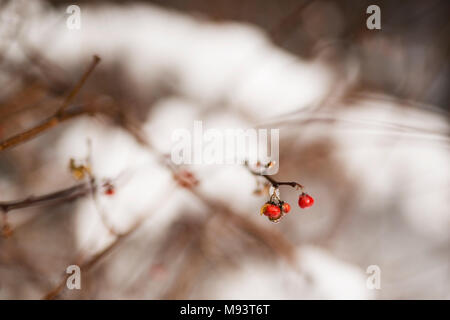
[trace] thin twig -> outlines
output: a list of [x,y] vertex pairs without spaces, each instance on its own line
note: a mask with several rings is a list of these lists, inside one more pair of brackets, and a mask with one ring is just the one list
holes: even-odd
[[21,200],[17,200],[5,202],[0,202],[0,210],[7,213],[13,210],[35,206],[47,204],[51,202],[58,202],[76,199],[76,198],[81,197],[89,193],[90,185],[86,183],[80,183],[80,184],[51,193],[35,197],[32,196]]
[[57,114],[61,115],[73,100],[76,95],[80,90],[92,72],[101,60],[99,56],[95,55],[93,57],[93,61],[90,66],[83,75],[82,77],[66,98],[59,110],[58,109]]
[[[109,245],[94,255],[89,259],[83,262],[79,266],[81,271],[84,272],[90,269],[122,242],[126,238],[130,235],[142,225],[142,223],[145,219],[145,216],[136,222],[132,227],[125,232],[120,234],[117,234],[115,240]],[[69,274],[65,274],[63,278],[59,284],[45,295],[42,299],[47,300],[51,300],[57,298],[65,287]]]
[[0,143],[0,151],[13,147],[19,144],[27,141],[32,139],[41,133],[65,121],[86,113],[88,111],[83,108],[78,108],[60,115],[55,115],[46,120],[42,123],[24,132],[22,132],[12,137],[5,140]]
[[263,177],[271,183],[274,188],[277,188],[282,185],[286,185],[290,186],[294,188],[299,188],[303,190],[304,187],[300,184],[296,182],[283,182],[274,180],[274,179],[267,175],[261,175],[257,173],[251,172],[254,174]]
[[64,121],[71,119],[87,112],[86,108],[81,108],[77,109],[67,112],[67,108],[86,81],[89,76],[100,61],[100,59],[98,56],[94,56],[94,61],[88,69],[83,75],[77,84],[71,91],[64,101],[62,105],[54,115],[42,123],[24,132],[18,134],[1,142],[0,143],[0,151],[13,147],[21,143],[25,142],[34,138],[43,132],[59,124]]
[[271,176],[260,173],[254,171],[249,168],[248,163],[245,163],[246,168],[250,171],[249,172],[256,176],[259,176],[264,178],[275,188],[277,188],[282,185],[287,185],[291,187],[296,188],[303,190],[304,188],[304,186],[298,183],[293,181],[291,182],[278,181],[272,178]]

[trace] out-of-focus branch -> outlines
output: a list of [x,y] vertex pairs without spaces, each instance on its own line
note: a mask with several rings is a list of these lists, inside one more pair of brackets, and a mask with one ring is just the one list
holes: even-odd
[[88,111],[84,108],[79,108],[60,115],[55,115],[51,117],[42,123],[24,132],[18,134],[10,138],[0,142],[0,151],[13,147],[21,143],[25,142],[34,138],[41,133],[65,121],[86,113]]
[[[120,234],[117,234],[115,240],[109,245],[79,265],[81,271],[84,272],[90,269],[95,265],[103,258],[126,239],[130,235],[142,225],[143,220],[145,220],[145,216],[136,222],[132,227],[125,232]],[[60,283],[43,297],[44,300],[52,300],[58,297],[61,293],[65,287],[69,274],[65,274],[63,278]]]
[[87,195],[95,185],[88,183],[82,183],[77,185],[54,192],[36,197],[32,196],[24,199],[4,202],[0,202],[0,212],[2,215],[2,226],[1,235],[5,237],[9,237],[13,232],[8,222],[7,215],[13,210],[35,206],[58,203],[59,202],[71,201],[80,197]]
[[[81,271],[84,272],[88,271],[94,267],[106,256],[115,248],[121,244],[125,240],[135,232],[151,215],[145,214],[140,216],[136,221],[129,229],[124,232],[118,233],[114,233],[115,238],[112,243],[93,255],[86,260],[83,255],[79,255],[74,262],[79,266]],[[44,295],[42,299],[47,300],[52,300],[57,298],[61,294],[65,287],[69,274],[64,274],[63,278],[62,278],[60,283],[55,287]]]
[[94,56],[92,63],[75,86],[68,95],[61,106],[54,115],[42,123],[24,132],[18,134],[1,142],[0,143],[0,151],[10,148],[34,138],[43,132],[61,123],[62,122],[89,112],[86,108],[81,108],[68,111],[67,109],[70,104],[78,93],[92,72],[100,61],[99,56]]
[[35,206],[58,202],[69,201],[87,195],[90,191],[91,185],[87,183],[80,183],[80,184],[54,192],[36,197],[32,196],[21,200],[17,200],[5,202],[0,202],[0,210],[7,213],[13,210]]
[[59,115],[63,114],[65,110],[73,100],[76,95],[80,90],[85,83],[88,78],[100,61],[101,59],[97,55],[93,55],[93,60],[90,66],[85,72],[79,81],[66,98],[63,103],[59,110],[57,111],[57,115]]

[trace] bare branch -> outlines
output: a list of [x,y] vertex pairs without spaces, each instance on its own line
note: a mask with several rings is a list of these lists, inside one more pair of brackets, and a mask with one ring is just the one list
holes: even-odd
[[0,210],[7,213],[13,210],[35,206],[44,205],[51,203],[73,200],[80,197],[84,196],[89,193],[92,186],[87,183],[80,183],[80,184],[51,193],[35,197],[32,196],[25,199],[6,202],[0,202]]
[[296,182],[288,182],[278,181],[271,177],[271,176],[263,174],[263,173],[256,172],[250,169],[248,165],[248,163],[245,163],[246,168],[250,171],[249,172],[256,176],[260,176],[264,178],[275,188],[277,188],[282,185],[287,185],[291,187],[303,190],[304,188],[304,186]]
[[83,75],[82,77],[77,84],[68,95],[60,108],[56,114],[61,115],[73,100],[76,95],[80,90],[92,72],[101,60],[97,55],[93,55],[93,61],[90,66]]
[[[129,229],[125,232],[117,235],[114,241],[109,245],[97,253],[87,260],[81,263],[80,269],[84,272],[90,269],[94,266],[103,258],[126,239],[130,235],[136,230],[140,227],[145,217],[140,219]],[[63,278],[59,284],[45,295],[42,299],[47,300],[52,300],[58,297],[65,287],[69,274],[65,274]]]
[[94,56],[94,61],[88,69],[83,75],[77,84],[71,91],[64,101],[62,105],[54,115],[42,123],[24,132],[18,134],[1,142],[0,143],[0,151],[13,147],[21,143],[25,142],[34,138],[43,132],[59,124],[64,121],[71,119],[82,114],[87,113],[87,110],[84,108],[76,109],[69,112],[66,111],[67,108],[86,81],[89,76],[100,61],[100,59],[98,56]]

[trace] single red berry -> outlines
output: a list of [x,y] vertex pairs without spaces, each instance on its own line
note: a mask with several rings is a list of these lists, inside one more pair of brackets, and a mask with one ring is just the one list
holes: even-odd
[[265,215],[272,219],[276,219],[280,217],[281,215],[281,210],[278,206],[274,205],[270,205],[266,207]]
[[115,190],[114,187],[110,186],[108,187],[107,187],[104,193],[109,196],[111,196],[115,194]]
[[314,204],[314,200],[312,197],[305,193],[302,193],[299,197],[298,203],[301,208],[306,208],[310,207]]
[[284,204],[283,202],[282,209],[282,210],[284,213],[288,213],[290,211],[291,207],[286,201]]

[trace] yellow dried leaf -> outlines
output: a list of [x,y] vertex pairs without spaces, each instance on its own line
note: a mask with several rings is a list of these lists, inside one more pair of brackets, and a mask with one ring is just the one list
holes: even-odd
[[72,169],[71,171],[73,176],[76,180],[80,180],[84,178],[85,174],[84,176],[84,170],[81,168],[75,168],[77,169]]
[[264,214],[266,210],[269,205],[267,202],[266,204],[261,207],[260,211],[260,215],[264,215]]
[[75,161],[72,157],[72,159],[70,159],[69,168],[71,172],[73,177],[77,180],[79,180],[84,179],[84,178],[86,174],[91,175],[91,168],[88,166],[81,165],[77,165],[76,166]]

